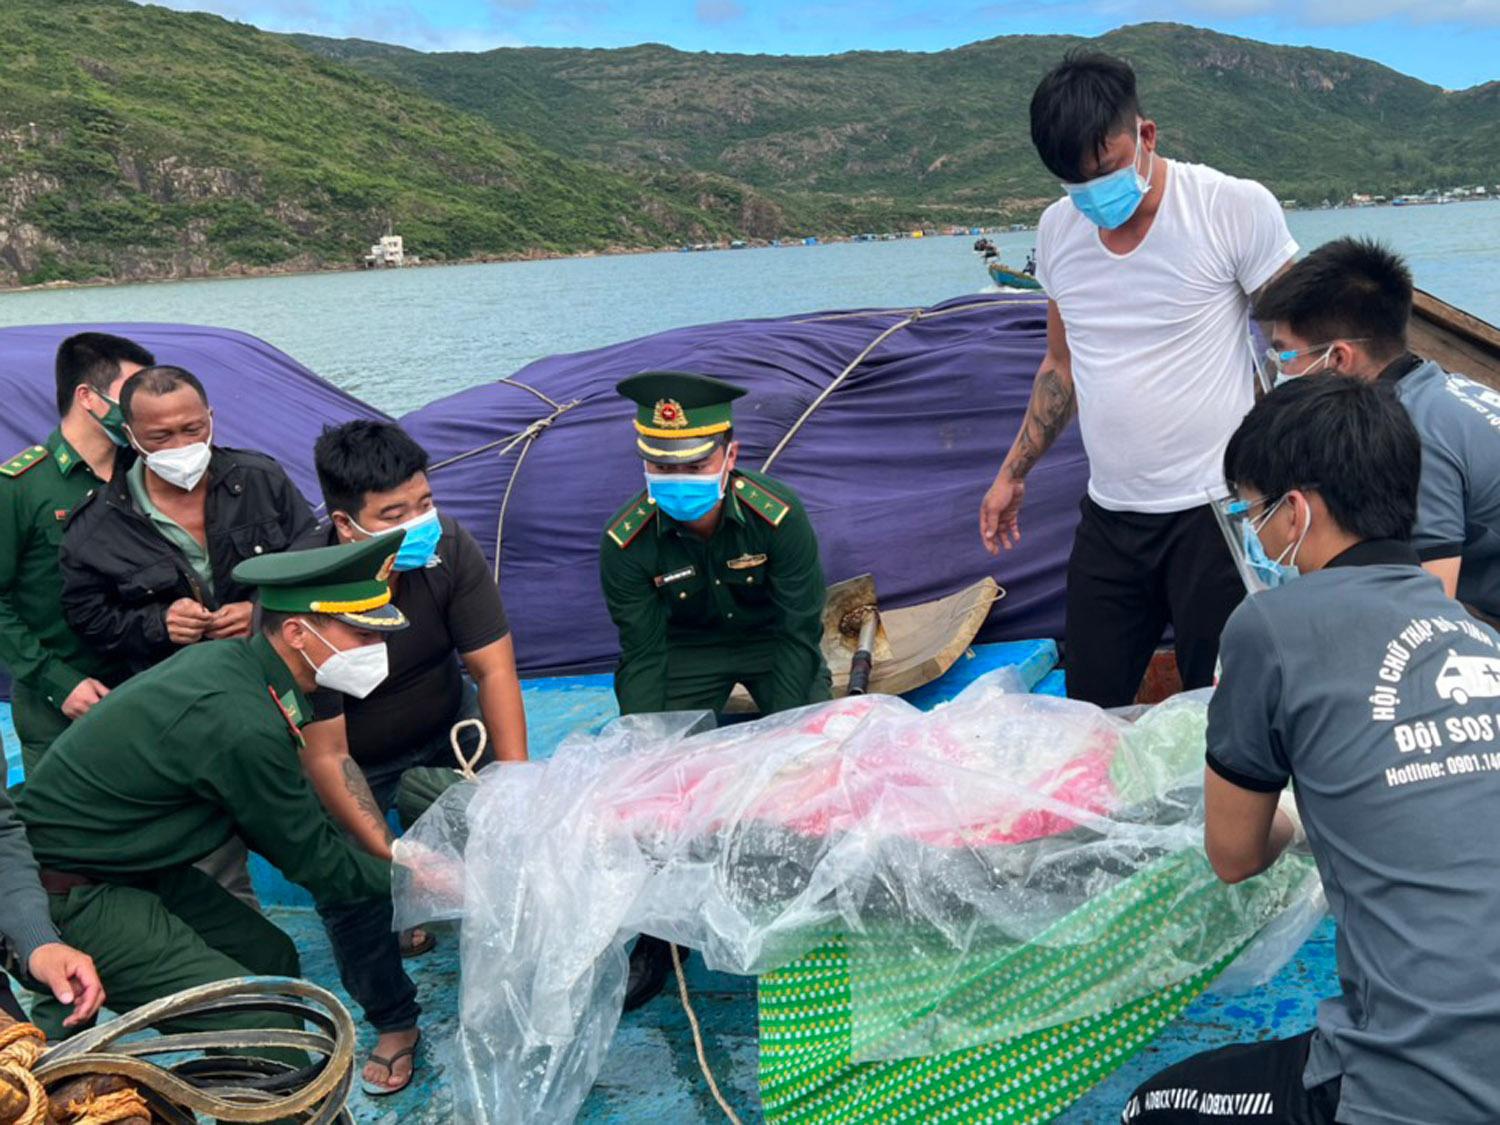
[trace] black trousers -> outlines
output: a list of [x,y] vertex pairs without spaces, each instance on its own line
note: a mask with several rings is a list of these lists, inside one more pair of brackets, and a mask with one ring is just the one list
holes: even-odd
[[1229,1125],[1238,1121],[1263,1125],[1334,1125],[1341,1084],[1338,1078],[1306,1090],[1302,1082],[1312,1031],[1294,1038],[1233,1045],[1193,1056],[1157,1074],[1134,1093],[1122,1112],[1122,1125]]
[[1169,623],[1173,627],[1178,668],[1185,690],[1212,685],[1223,626],[1244,595],[1244,587],[1210,508],[1206,505],[1179,513],[1155,514],[1108,511],[1086,497],[1068,565],[1065,634],[1067,695],[1105,707],[1126,706],[1134,701],[1151,658]]

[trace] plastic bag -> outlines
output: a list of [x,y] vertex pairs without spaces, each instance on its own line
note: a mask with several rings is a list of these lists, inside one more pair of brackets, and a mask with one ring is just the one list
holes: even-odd
[[701,950],[710,968],[756,974],[786,964],[839,932],[849,948],[854,1051],[860,1060],[952,1051],[1113,1008],[1216,966],[1286,916],[1303,917],[1317,891],[1309,860],[1287,859],[1261,877],[1232,888],[1218,883],[1202,854],[1203,701],[1171,701],[1131,722],[1082,703],[1024,694],[1012,672],[981,678],[950,704],[926,714],[888,695],[843,699],[716,731],[709,715],[632,716],[564,744],[550,761],[487,767],[476,784],[450,789],[397,845],[397,927],[461,916],[463,984],[455,1086],[459,1119],[478,1122],[571,1120],[591,1086],[618,1021],[625,983],[627,942],[642,932]]

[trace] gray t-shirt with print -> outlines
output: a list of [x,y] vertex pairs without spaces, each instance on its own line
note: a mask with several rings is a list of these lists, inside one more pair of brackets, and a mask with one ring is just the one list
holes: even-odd
[[1208,767],[1241,788],[1270,792],[1294,782],[1296,799],[1335,919],[1341,995],[1321,1003],[1304,1080],[1309,1087],[1341,1077],[1339,1121],[1459,1125],[1500,1122],[1500,769],[1500,636],[1445,596],[1438,580],[1420,569],[1408,544],[1373,541],[1351,548],[1326,568],[1246,599],[1230,618],[1221,640],[1222,674],[1209,708]]
[[1493,617],[1500,617],[1500,393],[1459,374],[1447,373],[1437,363],[1410,355],[1388,366],[1380,380],[1393,383],[1422,440],[1422,463],[1418,518],[1413,540],[1422,560],[1461,556],[1458,599]]

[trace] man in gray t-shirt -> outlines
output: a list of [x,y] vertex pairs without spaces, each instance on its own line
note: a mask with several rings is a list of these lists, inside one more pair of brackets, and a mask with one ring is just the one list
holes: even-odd
[[1282,378],[1327,371],[1393,384],[1423,443],[1421,491],[1413,541],[1425,567],[1442,579],[1447,592],[1493,623],[1500,620],[1500,393],[1408,352],[1407,331],[1414,291],[1410,272],[1400,257],[1373,241],[1343,238],[1324,244],[1267,286],[1256,302],[1253,315],[1268,327],[1270,368]]
[[1500,1121],[1500,1083],[1493,1077],[1500,1040],[1500,816],[1500,634],[1469,617],[1420,566],[1408,538],[1415,518],[1422,458],[1417,432],[1387,385],[1318,374],[1281,386],[1256,405],[1229,443],[1225,458],[1238,543],[1249,567],[1272,587],[1251,595],[1232,616],[1221,639],[1221,677],[1209,707],[1204,843],[1215,870],[1228,883],[1251,878],[1268,868],[1289,845],[1311,849],[1338,929],[1339,995],[1320,1004],[1315,1030],[1294,1038],[1229,1047],[1190,1058],[1149,1080],[1124,1108],[1129,1124],[1236,1120],[1476,1125]]

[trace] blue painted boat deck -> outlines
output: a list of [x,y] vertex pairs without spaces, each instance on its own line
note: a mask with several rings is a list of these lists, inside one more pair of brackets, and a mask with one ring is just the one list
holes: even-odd
[[[1297,1034],[1312,1026],[1317,1001],[1336,990],[1332,922],[1326,920],[1270,985],[1235,997],[1206,994],[1115,1075],[1071,1108],[1060,1120],[1081,1125],[1112,1125],[1132,1090],[1159,1069],[1194,1053],[1235,1042]],[[699,1071],[688,1026],[674,987],[638,1011],[624,1016],[595,1087],[579,1115],[580,1122],[670,1122],[681,1125],[723,1121]],[[349,1104],[357,1122],[384,1125],[454,1121],[443,1055],[456,1027],[459,981],[456,928],[438,926],[439,945],[432,953],[407,963],[425,1010],[421,1022],[428,1047],[413,1085],[399,1095],[372,1100],[356,1090]],[[747,1121],[759,1120],[755,979],[707,971],[696,956],[688,963],[688,978],[711,1066],[727,1099]],[[533,756],[547,757],[569,733],[595,731],[617,713],[608,675],[529,681],[524,692]],[[999,666],[1014,665],[1032,691],[1062,696],[1063,686],[1052,641],[975,646],[942,680],[907,696],[927,709],[951,698],[975,678]],[[305,892],[288,884],[266,864],[257,862],[253,873],[269,915],[292,936],[302,954],[304,975],[349,1000],[339,983],[329,945]],[[9,760],[18,751],[7,705],[0,705],[0,727]],[[374,1035],[361,1025],[360,1058],[369,1051]]]

